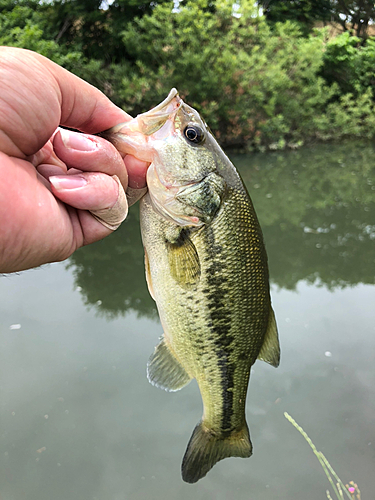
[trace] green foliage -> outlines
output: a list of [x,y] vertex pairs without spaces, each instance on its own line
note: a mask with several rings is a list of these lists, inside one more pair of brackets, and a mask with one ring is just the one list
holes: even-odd
[[[124,58],[133,59],[132,54],[126,53],[121,40],[121,31],[127,23],[146,14],[151,14],[155,2],[139,0],[117,0],[110,2],[106,9],[102,8],[102,0],[55,0],[47,7],[48,13],[48,36],[52,37],[68,50],[79,50],[85,58],[101,60],[108,64],[121,62]],[[158,5],[166,2],[172,10],[173,0],[158,0]]]
[[228,145],[246,144],[251,147],[285,140],[295,142],[314,132],[311,127],[313,116],[325,106],[336,90],[327,86],[318,73],[323,63],[323,36],[316,36],[306,39],[301,37],[298,27],[290,22],[277,24],[272,32],[263,18],[256,17],[253,2],[242,2],[242,15],[238,18],[231,15],[231,2],[216,2],[216,13],[202,9],[208,3],[202,0],[198,2],[186,2],[177,15],[173,13],[164,5],[157,6],[151,16],[146,16],[128,25],[123,34],[123,40],[128,52],[135,54],[137,61],[135,70],[124,82],[123,100],[131,105],[127,108],[131,113],[146,109],[163,98],[171,87],[175,86],[191,105],[199,110],[223,144]]
[[314,118],[314,123],[317,129],[316,133],[317,137],[324,140],[331,139],[339,139],[345,136],[350,137],[354,137],[371,138],[375,136],[375,104],[372,90],[369,88],[366,92],[357,96],[350,93],[342,95],[338,102],[330,103],[328,106],[325,114]]
[[4,0],[0,6],[0,45],[6,45],[24,48],[36,51],[68,69],[73,69],[74,65],[82,61],[82,54],[77,51],[68,52],[61,47],[52,39],[45,37],[47,6],[37,1],[20,1]]
[[[307,1],[269,3],[267,17],[259,16],[259,8],[253,0],[241,0],[239,10],[235,11],[231,0],[183,0],[178,9],[173,9],[173,0],[147,2],[140,0],[116,0],[104,9],[101,0],[0,0],[0,44],[27,48],[41,53],[98,87],[116,103],[131,114],[143,112],[163,100],[171,88],[175,86],[186,101],[201,112],[222,145],[252,149],[296,147],[309,140],[336,139],[346,136],[374,137],[374,95],[375,40],[369,39],[361,46],[360,39],[347,33],[330,40],[324,30],[317,30],[305,37],[311,23],[318,15],[317,4]],[[290,3],[287,17],[299,21],[267,22],[270,16]]]
[[367,38],[367,31],[369,26],[375,19],[375,4],[373,0],[331,0],[331,14],[333,19],[340,24],[345,31],[350,30],[354,32],[358,37]]
[[272,24],[276,22],[283,22],[287,20],[297,22],[305,34],[311,31],[313,26],[316,21],[323,21],[330,20],[331,15],[332,3],[330,0],[267,0],[263,2],[264,12],[268,22]]
[[337,82],[340,87],[341,93],[353,93],[356,95],[366,92],[369,88],[375,89],[375,38],[369,38],[365,43],[361,44],[360,38],[350,35],[348,31],[327,42],[324,57],[324,65],[322,69],[322,74],[328,83]]
[[259,2],[263,7],[267,20],[271,25],[276,22],[282,22],[290,20],[298,23],[304,33],[307,35],[318,21],[328,22],[333,21],[340,25],[343,31],[350,31],[354,33],[359,37],[366,39],[368,35],[368,28],[375,19],[375,4],[373,0],[264,0]]

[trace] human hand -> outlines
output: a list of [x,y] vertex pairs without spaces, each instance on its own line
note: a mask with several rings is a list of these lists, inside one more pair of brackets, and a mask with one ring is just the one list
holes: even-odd
[[[0,46],[0,272],[14,272],[47,263],[67,259],[77,248],[103,238],[112,232],[94,217],[89,211],[99,212],[103,220],[115,205],[125,217],[127,210],[126,198],[120,196],[123,187],[144,188],[147,164],[127,155],[123,160],[113,145],[99,137],[88,135],[98,133],[131,118],[112,103],[97,89],[40,55],[26,50]],[[60,125],[79,130],[86,134],[58,129]]]

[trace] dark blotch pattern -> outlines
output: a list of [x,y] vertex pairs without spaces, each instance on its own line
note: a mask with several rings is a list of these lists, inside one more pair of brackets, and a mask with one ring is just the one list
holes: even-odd
[[223,271],[226,268],[225,263],[221,258],[221,246],[215,244],[215,235],[211,228],[207,226],[206,235],[211,250],[206,258],[207,266],[206,270],[208,287],[202,291],[206,294],[210,320],[208,324],[211,331],[209,339],[214,339],[215,351],[221,375],[222,401],[222,420],[221,427],[223,431],[230,430],[232,426],[231,420],[233,413],[234,366],[230,361],[230,356],[234,339],[230,332],[231,324],[231,312],[226,305],[226,299],[228,292],[228,284]]

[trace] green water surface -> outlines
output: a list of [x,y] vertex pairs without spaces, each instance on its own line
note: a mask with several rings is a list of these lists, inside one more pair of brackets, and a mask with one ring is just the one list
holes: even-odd
[[181,460],[192,431],[201,416],[202,404],[195,381],[178,393],[167,393],[148,384],[145,365],[162,332],[144,277],[143,254],[139,231],[138,207],[133,208],[127,221],[111,237],[77,252],[69,261],[0,278],[0,500],[121,500],[166,499],[311,500],[324,499],[328,484],[320,465],[304,440],[283,416],[285,410],[293,416],[321,449],[345,483],[353,479],[360,485],[363,500],[374,499],[375,480],[375,147],[367,144],[347,143],[339,145],[319,145],[295,151],[231,156],[247,185],[262,226],[269,258],[273,303],[279,328],[283,360],[277,370],[259,361],[253,367],[247,405],[247,416],[255,454],[249,459],[226,459],[215,466],[208,476],[193,486],[183,483],[180,477]]

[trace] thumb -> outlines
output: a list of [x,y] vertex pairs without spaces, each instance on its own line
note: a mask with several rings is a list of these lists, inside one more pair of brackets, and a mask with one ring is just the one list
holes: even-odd
[[117,176],[110,176],[106,174],[95,172],[83,172],[78,174],[51,176],[49,180],[51,184],[53,194],[66,204],[71,206],[77,209],[90,211],[94,218],[104,226],[112,231],[116,230],[127,216],[128,210],[128,205],[126,196],[123,188]]

